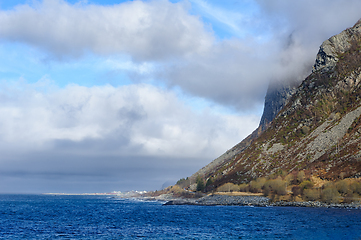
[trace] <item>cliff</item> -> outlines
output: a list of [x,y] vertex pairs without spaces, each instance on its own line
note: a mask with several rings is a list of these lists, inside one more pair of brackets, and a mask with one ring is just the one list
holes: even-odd
[[272,81],[269,85],[265,99],[264,110],[261,119],[259,127],[259,131],[262,132],[267,129],[267,128],[275,117],[276,117],[278,113],[288,102],[290,98],[296,91],[297,85],[298,87],[299,82],[293,81]]
[[251,135],[211,163],[192,176],[202,175],[206,181],[211,179],[213,183],[208,185],[207,190],[209,191],[227,182],[240,183],[248,182],[253,179],[268,176],[281,171],[288,172],[304,170],[313,175],[327,179],[334,179],[348,177],[357,177],[361,175],[361,53],[361,21],[354,26],[327,40],[322,44],[316,58],[312,73],[297,87],[293,85],[286,85],[270,86],[265,99],[265,108],[260,125]]
[[270,82],[265,98],[264,109],[259,126],[259,127],[243,140],[239,143],[204,167],[191,176],[192,182],[194,182],[198,175],[207,178],[217,171],[221,167],[226,163],[246,149],[250,144],[252,140],[256,138],[264,131],[265,131],[275,117],[282,108],[284,106],[287,104],[290,98],[295,92],[297,88],[297,81],[287,81],[289,82],[275,80]]

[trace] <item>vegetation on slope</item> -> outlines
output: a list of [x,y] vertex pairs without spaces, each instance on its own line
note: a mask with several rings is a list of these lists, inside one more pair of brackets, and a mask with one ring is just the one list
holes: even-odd
[[318,201],[328,203],[349,203],[353,202],[360,203],[361,197],[361,179],[342,179],[335,181],[327,181],[310,175],[302,171],[293,171],[292,173],[286,174],[284,171],[279,174],[274,174],[266,178],[264,177],[258,178],[253,180],[248,183],[239,184],[235,184],[231,182],[223,184],[213,191],[213,193],[235,193],[239,192],[252,193],[263,193],[264,196],[269,197],[273,201],[290,201],[294,202],[307,201]]
[[[236,185],[248,184],[256,179],[265,178],[283,172],[290,173],[294,171],[306,170],[309,174],[324,179],[335,181],[344,178],[356,176],[361,170],[361,147],[359,139],[361,135],[361,117],[356,117],[344,135],[342,128],[343,120],[347,117],[361,105],[361,45],[360,36],[355,34],[349,43],[350,47],[347,51],[339,53],[336,66],[326,71],[321,69],[313,73],[305,79],[287,105],[281,110],[268,129],[257,138],[252,141],[251,145],[241,153],[236,155],[230,160],[220,165],[215,169],[202,176],[207,183],[205,187],[206,192],[214,191],[221,186],[227,183],[232,183]],[[319,136],[323,135],[329,140],[325,141]],[[312,190],[307,190],[308,195],[315,192]]]

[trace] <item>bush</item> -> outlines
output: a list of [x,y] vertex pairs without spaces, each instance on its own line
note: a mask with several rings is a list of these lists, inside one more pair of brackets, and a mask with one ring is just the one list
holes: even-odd
[[349,185],[347,181],[348,180],[343,180],[336,182],[336,185],[335,183],[337,191],[342,194],[346,194],[349,190]]
[[293,186],[292,189],[292,196],[296,197],[297,196],[301,194],[301,188],[298,186]]
[[241,184],[239,186],[239,191],[242,192],[248,192],[249,190],[249,185],[245,183]]
[[290,185],[293,184],[295,181],[295,175],[291,173],[289,174],[285,177],[285,180],[289,186]]
[[268,196],[271,190],[274,194],[280,195],[284,195],[287,193],[286,190],[286,182],[278,178],[279,179],[269,180],[264,184],[264,191],[263,191],[266,196]]
[[217,192],[228,192],[239,191],[240,187],[239,189],[239,186],[232,183],[226,183],[221,186],[217,188]]
[[200,192],[204,191],[205,187],[203,177],[202,179],[199,175],[196,180],[197,185],[196,190],[196,191],[200,191]]
[[308,126],[304,126],[301,128],[301,132],[305,135],[308,135],[310,131],[310,128]]
[[266,195],[266,197],[270,195],[271,191],[271,188],[268,183],[266,183],[263,188],[263,193],[265,197]]
[[174,185],[173,187],[172,185],[169,191],[172,193],[173,193],[177,194],[183,192],[181,191],[185,191],[178,185]]
[[305,189],[312,189],[314,185],[311,181],[306,180],[306,181],[301,182],[301,184],[299,185],[301,192],[302,196],[303,194]]
[[262,192],[262,189],[266,181],[266,179],[264,178],[259,178],[255,180],[250,182],[249,187],[249,191],[254,193],[258,193]]
[[350,203],[354,202],[359,201],[359,196],[356,194],[352,193],[352,191],[349,191],[344,198],[343,202],[346,203]]
[[321,199],[323,202],[330,203],[339,203],[340,199],[340,195],[335,186],[329,186],[322,191],[321,195]]
[[184,188],[189,185],[190,185],[190,181],[188,177],[185,179],[183,178],[177,181],[176,185],[181,186],[179,187]]
[[305,172],[304,171],[300,171],[299,173],[298,171],[297,177],[297,181],[300,183],[304,181],[305,177]]
[[304,195],[304,199],[308,201],[314,201],[319,200],[320,196],[319,191],[316,189],[305,189],[303,193]]
[[208,179],[206,183],[206,187],[207,187],[212,184],[213,184],[213,181],[211,177],[209,178]]
[[361,195],[361,182],[355,181],[350,184],[350,189],[354,192],[352,193],[356,193],[360,195]]

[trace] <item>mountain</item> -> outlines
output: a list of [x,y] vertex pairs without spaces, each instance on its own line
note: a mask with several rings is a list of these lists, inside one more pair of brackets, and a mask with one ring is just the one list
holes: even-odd
[[220,168],[226,163],[230,161],[234,157],[239,154],[249,146],[252,140],[256,138],[264,131],[265,131],[282,107],[287,104],[289,99],[295,92],[297,88],[297,81],[287,81],[289,82],[275,80],[270,82],[265,98],[264,111],[262,115],[259,127],[243,140],[235,146],[219,157],[201,169],[191,176],[192,181],[190,182],[195,182],[196,176],[203,176],[207,178]]
[[212,183],[205,189],[209,191],[223,184],[229,182],[238,184],[248,182],[256,178],[265,177],[282,172],[288,173],[303,170],[309,174],[325,179],[333,180],[340,178],[361,176],[361,51],[361,20],[351,28],[345,30],[322,43],[316,58],[312,73],[300,84],[278,83],[269,86],[265,101],[264,112],[259,127],[248,137],[208,165],[201,169],[190,178],[193,183],[192,179],[200,176]]

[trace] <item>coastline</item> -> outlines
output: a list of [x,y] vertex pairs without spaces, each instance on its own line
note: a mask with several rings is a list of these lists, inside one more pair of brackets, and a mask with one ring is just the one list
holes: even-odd
[[168,199],[158,198],[153,200],[165,201],[164,205],[186,205],[209,206],[244,206],[267,207],[307,207],[320,208],[318,207],[327,208],[338,208],[357,209],[361,209],[361,203],[329,203],[331,204],[316,201],[298,202],[286,202],[284,201],[272,202],[269,198],[261,196],[240,196],[218,195],[208,195],[198,199],[188,199],[182,198]]
[[270,198],[262,196],[261,194],[212,194],[204,196],[200,198],[189,198],[175,197],[172,193],[164,194],[154,197],[145,196],[133,190],[132,192],[120,193],[71,193],[43,193],[43,195],[81,195],[110,196],[118,198],[138,200],[143,201],[154,201],[163,202],[163,205],[167,206],[174,205],[185,205],[208,206],[243,206],[266,207],[301,207],[324,208],[336,208],[357,209],[361,209],[361,202],[345,203],[327,203],[316,201],[291,202],[283,201],[272,202]]

